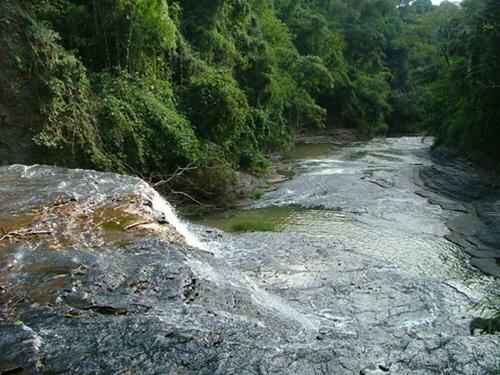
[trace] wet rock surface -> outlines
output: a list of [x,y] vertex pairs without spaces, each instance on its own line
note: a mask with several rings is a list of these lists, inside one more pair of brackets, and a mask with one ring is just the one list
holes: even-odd
[[[200,247],[190,246],[172,232],[151,229],[130,233],[125,229],[130,223],[113,226],[113,237],[101,233],[96,240],[74,236],[79,230],[69,231],[69,240],[55,245],[43,235],[4,238],[0,243],[0,372],[45,373],[244,374],[493,374],[500,355],[500,337],[493,335],[471,335],[470,323],[478,314],[470,308],[487,294],[495,281],[472,266],[463,248],[443,237],[452,234],[446,225],[454,221],[467,241],[472,229],[460,219],[462,212],[447,210],[416,194],[419,190],[440,200],[470,208],[479,198],[462,199],[443,190],[446,180],[431,188],[426,182],[425,170],[441,167],[429,157],[429,145],[416,138],[400,138],[354,145],[334,152],[322,158],[297,162],[298,175],[258,201],[256,207],[289,206],[315,209],[299,211],[281,232],[229,234],[200,226],[191,228],[201,238]],[[154,221],[159,214],[145,203],[152,192],[142,181],[129,177],[85,171],[71,171],[40,167],[28,168],[17,166],[0,169],[0,196],[1,217],[29,215],[53,204],[62,192],[75,198],[80,207],[96,209],[120,207],[137,215],[133,221]],[[475,236],[482,242],[491,233],[487,228],[494,220],[487,209],[477,218]],[[52,215],[45,219],[68,231],[58,220],[68,214]],[[43,228],[21,220],[21,228]],[[11,224],[8,234],[21,229]],[[99,231],[92,221],[88,231]],[[97,198],[100,204],[89,204]]]
[[500,278],[500,179],[496,176],[481,174],[473,169],[465,160],[450,159],[447,155],[446,150],[436,150],[432,155],[434,161],[433,165],[421,171],[421,177],[431,203],[439,205],[446,209],[458,212],[446,221],[448,229],[452,232],[446,237],[452,242],[463,249],[471,258],[470,263],[484,272]]

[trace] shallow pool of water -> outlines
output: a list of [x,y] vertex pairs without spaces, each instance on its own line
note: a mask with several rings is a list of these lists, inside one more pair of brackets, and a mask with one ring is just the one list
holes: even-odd
[[350,220],[348,216],[337,210],[309,209],[296,206],[283,206],[281,207],[271,207],[236,210],[207,216],[197,222],[198,224],[202,224],[220,229],[227,232],[273,232],[288,231],[309,232],[318,234],[326,226],[332,225],[332,228],[325,229],[333,234],[335,223],[341,223]]

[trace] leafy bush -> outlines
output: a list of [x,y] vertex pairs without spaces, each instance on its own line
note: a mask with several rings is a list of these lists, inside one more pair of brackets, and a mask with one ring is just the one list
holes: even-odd
[[216,202],[222,205],[227,204],[236,197],[233,188],[237,182],[237,176],[232,163],[228,161],[222,149],[214,144],[208,144],[203,146],[203,158],[199,160],[195,168],[183,174],[180,178],[173,182],[174,188],[196,195],[199,199],[211,202]]
[[97,90],[98,94],[101,98],[98,112],[99,128],[103,141],[106,145],[106,159],[101,161],[102,167],[145,175],[171,171],[177,167],[197,162],[201,156],[201,149],[200,144],[188,120],[177,112],[172,91],[167,82],[143,77],[134,77],[123,73],[117,77],[107,74],[103,74],[98,77]]
[[215,143],[228,150],[234,147],[234,144],[244,133],[249,131],[250,109],[245,95],[229,72],[210,69],[192,78],[190,85],[186,88],[184,99],[187,110],[198,133],[202,138]]
[[86,70],[76,57],[62,48],[59,44],[60,38],[57,34],[45,26],[28,18],[27,34],[29,42],[29,60],[33,64],[28,68],[38,83],[39,91],[40,110],[45,120],[42,129],[34,140],[39,146],[46,147],[55,158],[57,154],[65,154],[68,162],[74,165],[82,164],[90,165],[96,160],[102,157],[102,147],[96,125],[96,120],[94,116],[95,104]]

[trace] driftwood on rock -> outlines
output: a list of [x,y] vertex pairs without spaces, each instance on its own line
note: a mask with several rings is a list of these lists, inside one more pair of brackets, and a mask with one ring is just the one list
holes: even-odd
[[130,230],[140,226],[145,225],[151,224],[154,222],[152,221],[141,221],[139,222],[138,222],[128,225],[123,229],[128,230]]
[[12,231],[5,234],[1,237],[0,236],[0,241],[1,241],[14,238],[19,238],[36,236],[47,235],[51,235],[53,232],[49,230],[22,230],[18,231]]

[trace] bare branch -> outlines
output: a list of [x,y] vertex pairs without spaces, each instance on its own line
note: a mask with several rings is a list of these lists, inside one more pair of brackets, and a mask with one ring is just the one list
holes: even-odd
[[186,197],[195,203],[201,206],[210,207],[211,207],[211,205],[207,205],[197,200],[188,194],[184,192],[180,191],[176,191],[172,190],[171,191],[172,194],[181,195]]
[[[166,177],[166,178],[156,182],[151,185],[155,188],[165,185],[169,183],[173,180],[177,178],[182,176],[185,172],[193,170],[195,170],[199,167],[195,167],[191,165],[193,164],[189,164],[188,166],[184,167],[180,167],[171,175]],[[153,178],[154,177],[150,177],[150,182]]]

